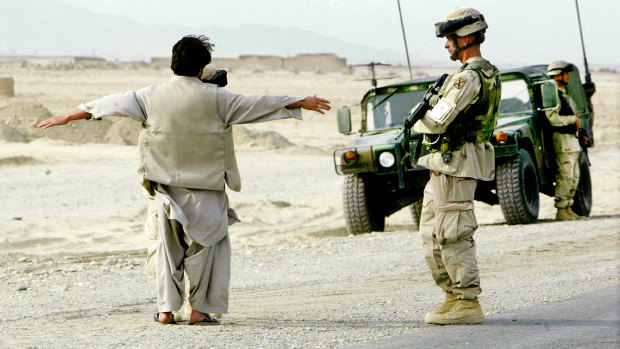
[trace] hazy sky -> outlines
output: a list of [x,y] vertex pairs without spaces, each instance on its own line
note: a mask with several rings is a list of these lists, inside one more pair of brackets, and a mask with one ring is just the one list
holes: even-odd
[[[91,12],[122,15],[145,24],[173,24],[196,28],[213,26],[233,27],[245,24],[267,24],[272,26],[293,27],[341,39],[350,43],[370,46],[402,53],[402,63],[406,62],[396,0],[263,0],[259,1],[241,0],[57,0],[70,5],[84,8]],[[446,55],[442,40],[435,38],[433,24],[453,9],[461,7],[474,7],[484,14],[488,22],[487,41],[483,46],[483,55],[492,60],[511,63],[515,65],[543,63],[560,58],[571,61],[582,68],[583,62],[574,0],[441,0],[437,1],[419,0],[400,0],[410,55],[434,61],[446,60]],[[620,46],[617,42],[620,26],[617,19],[620,7],[616,0],[581,0],[579,3],[587,56],[591,65],[599,64],[620,66]]]

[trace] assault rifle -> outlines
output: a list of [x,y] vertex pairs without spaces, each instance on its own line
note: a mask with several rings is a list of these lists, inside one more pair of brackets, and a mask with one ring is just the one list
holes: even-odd
[[419,103],[413,108],[405,119],[404,124],[399,133],[395,136],[395,140],[400,140],[400,143],[406,153],[402,160],[404,163],[411,156],[411,164],[413,165],[417,164],[418,156],[419,158],[422,142],[422,134],[419,138],[413,151],[410,148],[410,137],[411,129],[417,121],[423,118],[426,113],[430,108],[430,104],[429,102],[431,97],[438,94],[442,86],[449,75],[448,74],[444,74],[436,80],[434,84],[430,86],[424,95],[423,101]]
[[220,87],[225,87],[227,84],[227,71],[225,70],[217,70],[217,72],[209,79],[202,79],[200,80],[204,83],[209,83],[217,85]]
[[579,142],[579,144],[583,152],[586,156],[587,162],[588,160],[588,165],[591,166],[591,163],[589,159],[588,151],[588,147],[589,139],[586,130],[583,128],[577,129],[576,136]]

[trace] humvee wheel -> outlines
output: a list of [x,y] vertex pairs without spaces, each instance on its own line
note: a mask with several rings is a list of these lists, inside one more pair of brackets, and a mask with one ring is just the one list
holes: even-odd
[[411,215],[413,220],[413,231],[418,231],[419,229],[420,220],[421,216],[422,204],[423,199],[419,199],[418,201],[413,202],[410,206]]
[[377,209],[373,209],[369,202],[364,179],[356,175],[345,176],[343,195],[343,199],[344,213],[348,230],[351,234],[355,235],[377,231],[383,231],[385,224],[385,217]]
[[497,193],[502,212],[508,224],[527,224],[536,222],[538,217],[539,209],[539,185],[536,167],[528,151],[524,149],[521,149],[518,156],[505,162],[498,164],[496,170],[496,181]]
[[579,215],[588,217],[590,214],[592,206],[592,192],[591,179],[588,160],[585,153],[581,152],[579,158],[580,176],[576,192],[574,196],[574,202],[571,208],[572,211]]

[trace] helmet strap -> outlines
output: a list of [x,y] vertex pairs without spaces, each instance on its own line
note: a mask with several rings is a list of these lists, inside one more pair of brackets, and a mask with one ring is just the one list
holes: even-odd
[[455,49],[453,53],[449,56],[452,61],[456,61],[457,59],[458,54],[461,50],[458,45],[457,36],[455,35],[449,35],[448,37],[452,42]]
[[476,35],[471,43],[468,44],[462,47],[458,47],[457,36],[455,35],[450,35],[448,38],[452,41],[455,48],[455,51],[451,54],[450,59],[454,61],[458,60],[458,54],[462,51],[474,46],[481,44],[484,40],[484,36],[482,35]]

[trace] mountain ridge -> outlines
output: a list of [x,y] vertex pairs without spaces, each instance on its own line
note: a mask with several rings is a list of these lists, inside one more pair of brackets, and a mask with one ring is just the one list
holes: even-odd
[[[1,2],[0,7],[0,30],[3,34],[3,39],[0,45],[0,55],[61,55],[94,56],[102,57],[108,60],[142,60],[170,55],[172,45],[185,34],[202,34],[210,38],[214,45],[214,57],[235,57],[239,55],[250,54],[289,56],[302,53],[334,53],[352,63],[363,63],[373,61],[394,64],[406,62],[405,52],[395,52],[370,46],[352,44],[340,39],[327,36],[294,27],[282,27],[274,25],[246,24],[232,27],[208,26],[194,28],[178,25],[148,25],[135,21],[124,15],[95,14],[85,9],[64,4],[55,0],[23,0],[19,2]],[[36,9],[29,17],[19,19],[14,14],[29,8]],[[80,28],[88,28],[88,34]],[[426,64],[417,60],[415,64]]]

